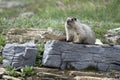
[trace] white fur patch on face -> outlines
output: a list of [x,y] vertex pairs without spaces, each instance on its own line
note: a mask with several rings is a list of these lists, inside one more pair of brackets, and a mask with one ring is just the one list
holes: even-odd
[[71,26],[72,25],[78,20],[74,17],[68,17],[66,21],[67,25]]

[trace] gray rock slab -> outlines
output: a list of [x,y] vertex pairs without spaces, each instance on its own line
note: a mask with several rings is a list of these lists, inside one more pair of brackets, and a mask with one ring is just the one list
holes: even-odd
[[43,59],[42,62],[43,66],[52,67],[54,67],[64,69],[68,68],[69,70],[72,66],[73,67],[77,70],[85,69],[90,66],[94,66],[95,67],[102,71],[106,71],[112,69],[116,70],[120,70],[120,47],[119,45],[111,46],[107,46],[93,45],[77,44],[66,42],[54,40],[52,40],[47,42],[46,42],[45,46],[45,50],[43,55]]
[[6,44],[2,52],[3,60],[3,67],[10,66],[14,67],[15,68],[27,65],[28,66],[33,66],[35,64],[37,49],[35,48],[35,44],[31,42],[26,42],[28,43],[20,44],[15,43],[11,44]]
[[[42,64],[45,66],[51,67],[55,67],[59,68],[61,64],[61,56],[59,55],[47,55],[44,59],[43,57]],[[52,63],[51,64],[51,62],[52,62]]]

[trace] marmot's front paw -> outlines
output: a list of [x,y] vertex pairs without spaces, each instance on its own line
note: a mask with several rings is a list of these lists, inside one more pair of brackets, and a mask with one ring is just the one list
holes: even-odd
[[71,42],[71,40],[66,40],[67,42]]

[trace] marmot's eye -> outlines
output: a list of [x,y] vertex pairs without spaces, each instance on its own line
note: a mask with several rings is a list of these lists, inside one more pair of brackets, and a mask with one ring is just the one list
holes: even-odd
[[72,18],[71,21],[74,21],[74,18]]
[[74,17],[70,20],[74,21],[78,20]]
[[73,17],[74,21],[78,20],[75,18],[74,18]]

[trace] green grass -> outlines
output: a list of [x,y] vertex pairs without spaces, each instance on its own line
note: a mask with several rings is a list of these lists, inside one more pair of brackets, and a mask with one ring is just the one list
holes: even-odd
[[15,70],[10,66],[6,66],[8,67],[5,67],[5,70],[9,72],[7,73],[11,76],[18,77],[28,77],[34,75],[34,72],[33,67],[29,66],[22,67],[22,68],[21,72],[19,72]]
[[14,77],[18,77],[22,74],[17,73],[17,71],[13,70],[12,69],[9,73],[9,75]]
[[5,36],[1,34],[0,35],[0,50],[2,50],[6,42]]
[[[82,22],[91,26],[95,32],[96,33],[96,37],[101,39],[104,43],[105,41],[104,35],[108,29],[116,28],[120,26],[120,8],[119,10],[120,4],[120,0],[109,0],[108,2],[104,0],[67,0],[46,0],[29,0],[22,0],[23,3],[26,4],[26,5],[22,7],[18,7],[6,10],[0,13],[1,18],[0,19],[0,27],[7,29],[12,28],[46,28],[50,27],[61,30],[64,30],[64,23],[67,17],[70,16],[74,16],[78,18]],[[29,11],[33,11],[36,15],[30,18],[15,18],[15,16],[17,16],[21,13],[26,12]]]
[[42,58],[44,50],[44,43],[39,44],[37,46],[37,50],[38,50],[36,55],[36,59],[35,66],[43,66],[41,65],[42,63]]
[[6,66],[5,69],[7,71],[12,71],[14,69],[10,66]]
[[0,64],[2,64],[3,58],[4,57],[0,56]]
[[21,76],[25,77],[32,76],[34,74],[33,67],[28,66],[24,66],[26,67],[23,67],[23,73],[22,71]]
[[85,69],[82,71],[89,71],[98,72],[100,70],[96,67],[91,65],[89,66]]

